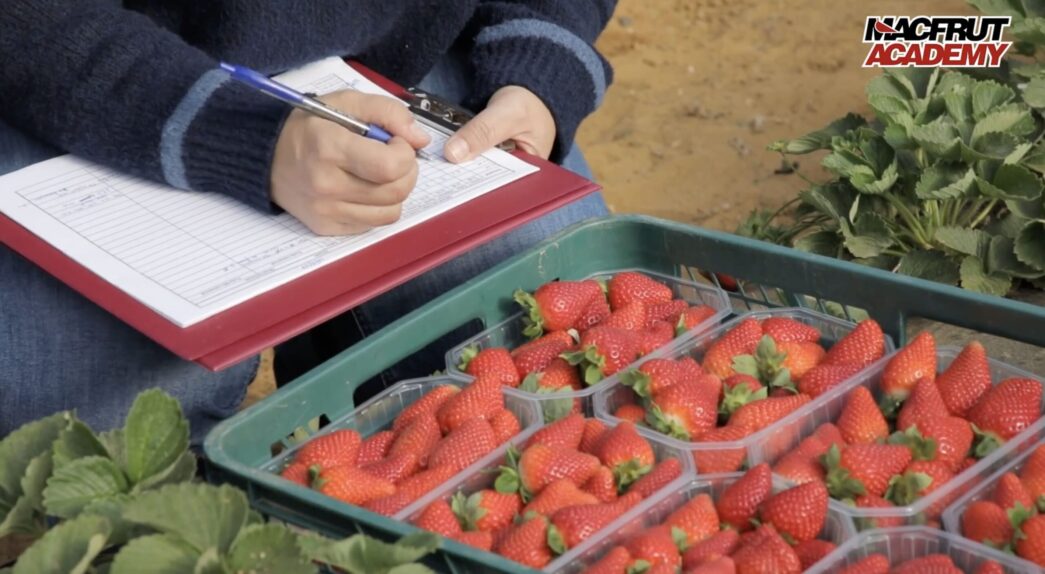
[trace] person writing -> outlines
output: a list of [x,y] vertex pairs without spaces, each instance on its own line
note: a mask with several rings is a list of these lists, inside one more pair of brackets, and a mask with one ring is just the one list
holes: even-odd
[[[613,77],[609,66],[592,46],[614,11],[615,0],[369,0],[290,3],[257,0],[5,0],[0,7],[0,174],[65,152],[179,189],[224,194],[264,212],[287,211],[321,236],[352,234],[396,221],[418,175],[416,153],[429,139],[405,107],[384,97],[342,91],[322,98],[325,104],[390,133],[387,144],[364,137],[237,83],[217,63],[224,59],[270,75],[330,56],[351,56],[402,85],[417,85],[480,112],[444,147],[447,161],[465,162],[502,141],[512,140],[523,150],[587,173],[573,142],[578,124],[597,107]],[[118,424],[138,391],[158,385],[181,400],[198,442],[213,423],[235,412],[256,369],[256,359],[216,374],[179,360],[3,246],[0,257],[0,437],[30,419],[71,407],[99,430]],[[564,208],[461,257],[357,309],[339,321],[358,326],[363,337],[438,294],[571,223],[607,212],[600,196],[594,196]],[[316,331],[277,353],[299,370],[309,367],[346,341]]]

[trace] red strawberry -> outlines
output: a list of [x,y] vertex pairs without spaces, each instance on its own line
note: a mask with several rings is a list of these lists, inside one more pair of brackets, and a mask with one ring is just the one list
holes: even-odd
[[595,454],[602,463],[613,471],[619,488],[623,488],[629,485],[651,470],[655,462],[655,455],[651,445],[646,439],[639,435],[632,423],[622,422],[608,430],[596,449]]
[[930,554],[909,560],[899,565],[891,570],[890,574],[962,574],[962,570],[958,569],[949,556],[941,554]]
[[434,447],[442,438],[438,424],[432,416],[423,416],[415,419],[405,428],[401,430],[389,449],[388,456],[392,456],[406,453],[413,454],[422,466],[427,465],[427,458]]
[[761,514],[763,523],[771,523],[781,535],[795,542],[801,542],[814,539],[819,535],[826,521],[829,494],[823,482],[812,481],[791,488],[773,495],[762,505]]
[[[1029,494],[1037,500],[1041,497],[1045,495],[1045,446],[1039,446],[1026,458],[1020,473],[1020,478]],[[1039,502],[1040,507],[1045,511],[1045,505]]]
[[546,331],[562,331],[572,328],[586,310],[591,301],[597,297],[602,297],[602,289],[597,282],[590,280],[584,281],[558,281],[547,283],[538,288],[532,295],[521,290],[516,291],[514,297],[527,313],[528,324],[523,333],[532,339],[538,337]]
[[627,549],[622,546],[615,546],[608,552],[597,562],[589,567],[585,568],[586,574],[621,574],[625,573],[628,567],[632,562],[632,558]]
[[336,466],[322,469],[313,482],[314,487],[322,493],[338,500],[354,505],[362,505],[373,500],[391,495],[397,491],[394,484],[387,480],[373,476],[367,472],[351,466]]
[[774,339],[777,343],[792,342],[810,342],[815,343],[819,342],[821,335],[818,329],[812,326],[788,317],[770,317],[761,322],[763,334],[767,335]]
[[491,426],[487,421],[481,418],[474,418],[464,422],[436,444],[433,448],[428,462],[428,466],[450,466],[458,470],[462,470],[494,450],[499,444]]
[[974,572],[974,574],[1005,574],[1004,568],[998,563],[990,560],[986,560],[981,563]]
[[572,365],[580,365],[584,373],[583,379],[585,383],[592,385],[620,371],[639,358],[639,341],[637,335],[630,331],[613,327],[605,327],[600,325],[587,330],[581,337],[580,350],[561,355]]
[[970,425],[966,420],[957,417],[945,416],[924,420],[906,430],[901,438],[895,434],[890,438],[890,442],[907,445],[911,449],[915,458],[923,460],[936,460],[945,464],[954,472],[959,472],[971,448],[974,435]]
[[764,524],[756,531],[757,538],[752,538],[750,544],[742,544],[732,557],[735,563],[738,574],[799,574],[802,570],[800,559],[789,545],[775,530],[772,525]]
[[589,454],[593,452],[606,431],[606,425],[600,420],[591,418],[585,420],[584,429],[579,447],[581,451]]
[[511,529],[495,548],[496,552],[504,557],[530,567],[538,569],[542,568],[552,560],[553,556],[547,542],[548,530],[548,522],[545,517],[538,515]]
[[356,464],[361,438],[357,431],[349,429],[341,429],[314,438],[303,445],[297,452],[294,458],[294,462],[309,466],[318,465],[323,469],[331,467]]
[[452,509],[466,530],[478,530],[495,531],[511,525],[522,505],[518,494],[504,494],[488,489],[484,489],[466,496],[461,492],[456,493],[451,502]]
[[803,571],[809,568],[814,564],[832,552],[837,547],[834,543],[824,540],[813,539],[802,542],[795,546],[795,551],[799,558]]
[[851,444],[867,444],[886,439],[889,435],[889,429],[888,424],[870,392],[865,386],[858,386],[852,390],[836,423],[845,441]]
[[672,342],[676,336],[675,329],[669,324],[665,322],[655,322],[653,325],[638,332],[639,355],[642,356],[648,355]]
[[[802,442],[796,450],[786,454],[777,461],[773,468],[773,472],[797,484],[801,484],[813,481],[822,481],[826,478],[824,471],[818,460],[818,455],[808,455],[798,451],[803,447]],[[820,442],[814,437],[810,437],[804,440],[813,439],[816,443]]]
[[721,556],[696,567],[686,571],[686,574],[737,574],[735,562],[729,556]]
[[1030,511],[1036,508],[1035,500],[1026,489],[1017,475],[1011,472],[1006,472],[999,478],[994,491],[993,499],[998,505],[1007,510],[1014,509],[1025,511]]
[[607,286],[607,293],[611,308],[615,310],[620,309],[632,302],[639,301],[649,304],[664,303],[669,302],[674,298],[670,287],[645,275],[635,272],[623,272],[617,274],[610,279]]
[[824,362],[809,370],[802,376],[797,385],[799,392],[809,395],[814,398],[834,388],[864,368],[859,365],[850,363],[842,364],[829,364]]
[[732,554],[739,544],[740,536],[736,530],[729,528],[718,532],[701,542],[695,544],[686,550],[683,556],[683,565],[687,570],[714,560],[718,558]]
[[682,466],[680,461],[675,458],[668,458],[656,464],[650,472],[640,478],[631,485],[627,492],[636,492],[641,498],[646,498],[652,495],[682,475]]
[[[746,459],[746,449],[742,446],[739,447],[728,447],[693,450],[693,458],[698,470],[702,474],[732,472],[739,470]],[[726,426],[715,428],[704,433],[697,438],[697,442],[704,443],[734,443],[743,439],[750,435],[752,431],[749,427],[732,423]]]
[[403,429],[417,418],[425,415],[432,416],[452,397],[462,391],[459,387],[451,385],[444,385],[435,388],[416,401],[407,406],[395,419],[392,429],[397,432]]
[[651,359],[641,364],[638,368],[623,372],[620,377],[622,384],[631,387],[638,396],[648,398],[678,382],[680,376],[678,363],[671,359]]
[[981,458],[1034,423],[1041,415],[1042,385],[1038,380],[1022,378],[1010,378],[993,387],[970,409],[968,419],[981,438],[976,448],[976,454]]
[[553,514],[548,533],[548,543],[554,552],[560,554],[582,542],[620,516],[640,500],[638,495],[626,494],[614,502],[572,506],[561,509]]
[[645,561],[653,567],[663,565],[672,566],[671,572],[675,572],[674,567],[680,566],[682,562],[680,554],[674,540],[671,527],[664,525],[660,525],[642,531],[628,540],[626,546],[633,559]]
[[679,374],[679,380],[697,380],[708,374],[701,366],[693,356],[686,355],[675,359]]
[[311,483],[311,478],[308,465],[298,462],[294,462],[287,466],[279,473],[281,477],[303,486],[310,487]]
[[519,420],[511,410],[505,408],[495,413],[489,420],[489,424],[493,431],[496,443],[500,445],[521,432],[521,426]]
[[889,559],[884,554],[872,554],[841,570],[839,574],[888,574],[890,567]]
[[599,465],[599,458],[564,447],[549,447],[540,443],[529,447],[518,457],[512,448],[508,454],[508,465],[501,468],[501,473],[496,482],[496,489],[503,493],[521,492],[525,501],[541,491],[546,486],[557,479],[564,478],[570,479],[575,485],[581,486],[595,473]]
[[954,476],[949,467],[943,462],[915,460],[908,465],[904,473],[891,479],[885,497],[899,506],[906,506],[940,488]]
[[927,377],[919,380],[914,387],[910,395],[901,408],[897,420],[897,430],[904,430],[920,421],[943,416],[947,413],[947,408],[940,394],[937,385],[932,378]]
[[574,482],[568,479],[559,479],[550,483],[525,506],[522,512],[524,516],[532,512],[546,516],[550,516],[560,509],[572,506],[600,503],[600,501],[596,496],[579,488]]
[[716,508],[723,523],[741,531],[748,530],[751,526],[750,521],[755,515],[760,505],[769,497],[772,487],[772,480],[770,468],[766,463],[760,463],[749,470],[735,482],[725,488],[716,504]]
[[469,419],[474,418],[488,419],[504,408],[504,399],[499,381],[492,379],[478,379],[472,383],[446,401],[437,411],[436,417],[443,432],[451,432]]
[[636,332],[645,328],[647,323],[647,309],[646,304],[641,301],[633,301],[625,305],[614,309],[610,316],[598,325],[617,328]]
[[1031,518],[1024,523],[1021,528],[1021,535],[1017,537],[1015,548],[1017,555],[1038,565],[1045,567],[1045,514],[1040,514]]
[[662,523],[672,528],[671,532],[676,541],[681,541],[678,546],[684,550],[710,537],[719,531],[719,517],[713,501],[707,493],[702,493],[697,495],[669,515]]
[[465,373],[477,378],[498,380],[502,384],[513,388],[518,386],[521,380],[511,355],[506,348],[489,348],[480,350],[476,347],[468,347],[462,353],[459,369]]
[[661,390],[655,394],[649,408],[649,423],[660,432],[683,440],[691,440],[716,426],[719,394],[716,388],[706,384],[702,381],[682,381]]
[[619,419],[635,424],[642,424],[646,417],[646,412],[644,408],[636,404],[623,404],[614,411],[613,415]]
[[840,449],[833,445],[824,456],[823,462],[827,472],[827,484],[829,491],[834,498],[845,499],[861,495],[882,496],[889,485],[890,479],[904,470],[911,460],[911,452],[907,447],[887,444],[853,444]]
[[745,426],[751,428],[753,432],[764,428],[790,414],[810,401],[810,396],[802,394],[788,396],[770,397],[744,405],[737,410],[730,419],[729,424]]
[[532,435],[526,445],[542,444],[553,447],[566,447],[578,450],[584,431],[586,419],[581,414],[573,413],[562,418],[542,428]]
[[360,446],[357,457],[357,464],[361,466],[367,464],[379,461],[386,456],[396,436],[395,432],[387,430],[375,433],[363,440]]
[[[548,395],[556,393],[568,393],[581,388],[581,384],[577,369],[570,365],[563,358],[557,358],[540,373],[532,373],[526,377],[518,388],[522,391],[543,395]],[[541,398],[543,415],[546,422],[555,421],[571,413],[578,413],[582,410],[579,398],[566,396],[559,398]]]
[[385,459],[359,467],[364,471],[373,476],[381,478],[395,484],[417,472],[420,466],[416,455],[412,453],[399,453],[401,454],[391,455]]
[[592,299],[581,315],[574,324],[574,329],[581,333],[605,321],[612,313],[608,302],[603,296],[599,296]]
[[674,322],[676,334],[680,335],[696,328],[708,321],[718,312],[715,308],[708,305],[700,305],[686,308]]
[[490,551],[493,544],[493,534],[489,531],[464,531],[453,537],[453,539],[464,544],[486,551]]
[[829,349],[822,363],[832,365],[840,365],[847,364],[856,365],[862,368],[881,358],[885,352],[884,335],[879,324],[871,319],[866,319],[858,324],[855,329],[841,339]]
[[753,355],[762,335],[762,327],[755,319],[749,318],[743,320],[711,344],[704,356],[703,365],[704,370],[724,379],[734,374],[733,357],[740,355]]
[[452,538],[463,532],[457,517],[454,513],[449,504],[444,500],[438,499],[429,504],[412,523],[417,527],[434,532],[448,538]]
[[[903,518],[898,516],[889,517],[885,516],[875,516],[873,517],[865,517],[857,519],[860,525],[860,530],[876,528],[887,528],[903,526],[905,523]],[[873,509],[877,508],[894,509],[895,505],[891,502],[879,496],[871,496],[866,495],[855,498],[855,504],[857,508],[862,508]]]
[[723,381],[723,397],[719,406],[719,414],[730,416],[743,405],[767,398],[768,394],[768,388],[762,385],[760,381],[751,375],[743,374],[735,374]]
[[402,510],[415,501],[452,477],[456,472],[450,467],[433,467],[417,473],[405,479],[395,486],[395,493],[381,498],[377,498],[366,503],[364,507],[372,511],[387,516],[391,516]]
[[614,476],[612,470],[604,466],[601,466],[583,486],[583,490],[596,498],[598,502],[614,502],[618,497],[618,492]]
[[966,417],[969,411],[991,387],[992,380],[986,351],[980,342],[974,341],[967,345],[951,363],[935,380],[947,409],[955,416]]
[[529,374],[544,371],[552,361],[575,344],[573,337],[564,330],[547,334],[540,338],[522,345],[510,352],[521,380]]
[[671,301],[658,303],[647,304],[647,325],[651,325],[654,321],[664,321],[674,325],[678,323],[682,313],[688,309],[688,303],[684,300],[680,299],[676,299]]
[[897,405],[905,400],[916,383],[923,378],[930,378],[935,379],[937,363],[935,340],[930,332],[922,332],[891,358],[884,368],[880,384],[888,403],[887,410],[891,412]]
[[813,368],[819,364],[825,355],[825,350],[817,342],[784,342],[776,344],[778,351],[786,355],[781,367],[787,369],[792,380],[799,380]]

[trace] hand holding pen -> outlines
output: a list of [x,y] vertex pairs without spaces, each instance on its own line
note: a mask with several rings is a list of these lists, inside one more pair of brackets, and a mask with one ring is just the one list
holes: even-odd
[[288,117],[276,142],[272,157],[270,177],[272,201],[320,235],[341,235],[356,234],[377,226],[391,224],[399,219],[403,202],[415,186],[418,168],[416,152],[429,143],[429,137],[405,106],[388,97],[345,91],[327,95],[318,109],[303,100],[288,101],[296,96],[306,97],[292,90],[276,93],[275,89],[254,79],[247,84],[297,107]]

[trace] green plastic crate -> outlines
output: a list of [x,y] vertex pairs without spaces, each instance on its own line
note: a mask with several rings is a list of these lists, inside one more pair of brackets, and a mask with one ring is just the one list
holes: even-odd
[[[728,274],[740,280],[743,293],[732,293],[734,308],[741,310],[786,306],[805,306],[854,318],[851,306],[868,312],[898,344],[903,344],[907,318],[922,317],[1045,347],[1045,308],[976,293],[731,235],[642,216],[620,216],[579,224],[445,294],[342,353],[252,407],[224,421],[208,435],[205,446],[211,479],[232,482],[244,488],[260,512],[330,535],[342,536],[362,532],[390,540],[414,531],[412,526],[344,505],[335,508],[319,493],[289,488],[281,478],[261,469],[296,429],[307,428],[314,419],[335,420],[355,407],[355,391],[361,384],[458,327],[479,319],[488,328],[518,311],[510,296],[518,288],[532,290],[548,280],[581,278],[606,269],[639,267],[674,276],[697,277],[696,269]],[[511,561],[449,541],[427,563],[438,571],[455,573],[532,572]]]

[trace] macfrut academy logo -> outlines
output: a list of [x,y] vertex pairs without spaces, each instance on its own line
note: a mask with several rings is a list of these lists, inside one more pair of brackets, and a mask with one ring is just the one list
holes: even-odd
[[866,21],[863,43],[872,44],[862,67],[998,67],[1012,43],[1001,40],[1003,31],[1010,23],[1011,19],[1007,16],[869,16]]

